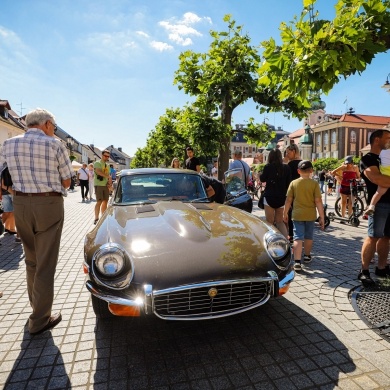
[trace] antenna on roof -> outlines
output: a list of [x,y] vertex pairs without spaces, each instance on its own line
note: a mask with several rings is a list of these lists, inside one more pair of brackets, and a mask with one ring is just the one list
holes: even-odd
[[351,106],[347,112],[347,114],[351,114],[350,115],[354,113],[355,113],[355,112]]
[[19,112],[21,118],[23,115],[23,111],[24,107],[23,106],[21,101],[21,103],[16,105],[20,106],[20,111]]

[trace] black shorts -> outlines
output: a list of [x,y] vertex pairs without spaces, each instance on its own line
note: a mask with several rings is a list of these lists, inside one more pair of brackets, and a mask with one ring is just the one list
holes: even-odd
[[346,195],[351,195],[351,191],[350,186],[342,185],[341,185],[340,192],[341,194]]

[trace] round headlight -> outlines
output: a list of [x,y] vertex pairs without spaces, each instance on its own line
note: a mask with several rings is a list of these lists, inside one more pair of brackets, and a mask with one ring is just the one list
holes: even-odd
[[286,240],[285,238],[281,238],[277,237],[272,239],[268,242],[268,251],[273,258],[277,260],[284,257],[287,253],[289,249],[289,244]]
[[117,251],[106,253],[97,258],[96,259],[96,266],[100,273],[107,276],[115,276],[119,274],[122,270],[124,266],[124,260],[122,254]]
[[122,289],[127,288],[131,281],[134,273],[133,264],[130,257],[127,253],[124,248],[117,244],[113,243],[108,243],[101,246],[95,253],[92,259],[92,273],[95,279],[98,283],[111,288],[118,289]]
[[291,258],[291,253],[289,243],[287,239],[282,235],[278,232],[271,230],[264,235],[264,242],[266,250],[269,255],[276,266],[280,269],[286,269],[289,265]]

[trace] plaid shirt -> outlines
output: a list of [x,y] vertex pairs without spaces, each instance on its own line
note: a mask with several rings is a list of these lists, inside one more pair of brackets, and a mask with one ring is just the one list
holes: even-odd
[[73,172],[71,162],[68,156],[65,146],[56,138],[47,136],[42,130],[35,128],[30,128],[24,135],[11,138],[6,140],[0,153],[0,168],[1,172],[7,165],[12,178],[14,190],[27,193],[53,192],[59,192],[66,196],[66,192],[60,181],[71,178]]

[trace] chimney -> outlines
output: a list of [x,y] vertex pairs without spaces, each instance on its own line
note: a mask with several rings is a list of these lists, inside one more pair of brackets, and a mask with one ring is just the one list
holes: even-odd
[[122,152],[122,147],[118,147],[118,151],[121,152]]
[[91,149],[94,150],[94,144],[90,144]]

